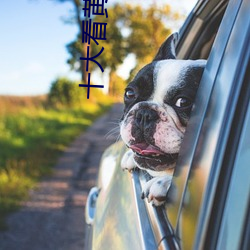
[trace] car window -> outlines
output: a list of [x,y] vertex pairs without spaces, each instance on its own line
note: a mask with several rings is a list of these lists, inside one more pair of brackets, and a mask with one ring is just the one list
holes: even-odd
[[209,55],[220,24],[229,0],[211,0],[209,1],[199,1],[195,7],[193,11],[188,18],[186,22],[180,31],[180,39],[177,45],[177,57],[181,59],[207,59]]
[[[219,0],[215,1],[211,1],[209,6],[203,3],[198,5],[195,9],[188,21],[188,28],[190,24],[195,31],[188,29],[190,33],[187,33],[186,36],[182,34],[183,36],[180,41],[178,51],[178,57],[185,59],[189,58],[198,59],[203,53],[203,58],[207,58],[208,54],[209,54],[215,37],[217,32],[224,13],[226,8],[227,1],[221,1]],[[183,192],[180,192],[179,202],[174,204],[169,203],[163,211],[159,208],[153,209],[145,203],[148,210],[149,216],[152,222],[152,226],[154,230],[154,233],[157,239],[166,239],[167,243],[165,244],[168,246],[176,246],[172,249],[178,249],[176,238],[178,214],[181,202],[181,196]],[[186,180],[184,180],[179,178],[178,181],[179,189],[182,185],[184,189]],[[142,173],[140,178],[142,185],[145,180],[145,173]],[[211,92],[212,86],[207,86],[209,91]],[[195,221],[196,219],[196,214],[198,213],[193,213]],[[196,48],[196,53],[194,50],[190,50],[189,47],[193,49]],[[215,6],[220,6],[220,8],[215,8]],[[197,35],[193,32],[197,32]],[[197,40],[192,40],[194,38]],[[193,232],[192,230],[189,232]],[[190,38],[191,33],[192,35]]]

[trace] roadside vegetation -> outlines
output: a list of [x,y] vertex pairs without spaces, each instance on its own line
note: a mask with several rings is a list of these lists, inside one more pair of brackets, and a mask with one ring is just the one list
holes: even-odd
[[[91,125],[94,119],[110,107],[114,99],[121,102],[126,82],[118,73],[119,68],[127,58],[130,72],[128,82],[141,67],[152,60],[158,49],[167,36],[171,34],[171,29],[168,24],[168,20],[177,20],[181,17],[171,10],[170,6],[166,5],[159,7],[155,4],[145,7],[138,5],[130,5],[121,3],[108,6],[108,21],[104,14],[92,17],[93,21],[99,23],[107,23],[107,39],[102,41],[101,45],[97,46],[91,41],[91,53],[94,57],[99,52],[102,45],[105,49],[104,53],[97,59],[109,76],[109,96],[104,95],[98,89],[90,88],[90,100],[87,99],[86,89],[80,88],[77,83],[64,78],[57,79],[52,83],[50,91],[47,96],[31,97],[10,97],[0,96],[0,229],[4,228],[4,219],[8,213],[17,209],[28,196],[28,190],[33,187],[42,176],[50,174],[58,156],[77,135]],[[68,62],[72,70],[79,72],[82,76],[82,81],[87,83],[87,76],[83,59],[79,64],[79,57],[85,57],[87,47],[82,44],[82,10],[85,1],[63,0],[52,0],[61,3],[70,2],[73,7],[65,23],[71,23],[77,26],[78,30],[75,39],[66,46],[70,56]],[[91,63],[91,71],[99,70],[97,64]]]
[[95,118],[107,110],[112,105],[112,98],[104,95],[98,90],[90,90],[92,99],[87,100],[86,96],[86,92],[83,88],[79,88],[77,83],[72,82],[66,79],[58,79],[52,85],[50,92],[47,96],[26,97],[0,96],[0,230],[5,228],[4,219],[9,212],[15,211],[28,196],[28,192],[42,176],[49,175],[52,171],[52,167],[56,162],[57,158],[74,138],[91,125]]

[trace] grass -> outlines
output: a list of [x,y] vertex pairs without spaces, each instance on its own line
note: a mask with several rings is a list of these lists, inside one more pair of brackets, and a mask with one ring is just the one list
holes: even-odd
[[56,162],[59,155],[72,140],[89,126],[91,125],[94,119],[105,111],[111,105],[111,101],[105,101],[102,97],[102,104],[98,103],[90,103],[86,102],[85,108],[66,108],[54,109],[45,105],[46,97],[6,97],[0,96],[0,229],[6,229],[5,219],[7,214],[17,209],[22,201],[28,198],[28,192],[42,176],[50,174],[52,167]]

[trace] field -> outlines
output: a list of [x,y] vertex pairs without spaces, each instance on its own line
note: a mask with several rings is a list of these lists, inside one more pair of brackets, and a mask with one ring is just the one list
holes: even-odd
[[72,140],[89,126],[91,125],[95,118],[101,114],[110,107],[111,101],[106,98],[93,102],[85,101],[87,105],[81,107],[67,108],[68,107],[53,108],[48,105],[46,96],[24,97],[0,96],[0,230],[5,228],[4,220],[7,214],[17,209],[20,205],[28,196],[28,192],[42,176],[50,174],[58,156]]

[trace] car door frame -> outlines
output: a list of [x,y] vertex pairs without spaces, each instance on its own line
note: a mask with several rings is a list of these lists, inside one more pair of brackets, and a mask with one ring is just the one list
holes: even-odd
[[[194,110],[191,117],[183,145],[181,159],[176,170],[174,183],[177,183],[179,178],[185,182],[176,187],[181,194],[175,209],[179,209],[178,218],[176,222],[175,231],[177,237],[182,239],[183,235],[182,229],[183,220],[185,220],[182,215],[182,207],[187,199],[188,186],[192,177],[192,183],[199,182],[198,177],[197,170],[203,166],[206,177],[203,188],[200,192],[204,191],[202,201],[199,205],[198,211],[200,212],[196,227],[196,233],[193,239],[195,249],[202,249],[211,246],[209,249],[215,249],[216,244],[220,226],[217,222],[223,210],[223,200],[218,206],[218,194],[220,193],[220,199],[224,194],[217,191],[221,188],[221,172],[226,157],[225,152],[226,152],[234,118],[238,100],[242,89],[242,79],[248,66],[249,58],[249,49],[246,41],[249,41],[249,20],[243,12],[250,9],[246,0],[241,1],[230,1],[214,44],[201,82],[201,86],[198,92]],[[233,72],[229,71],[230,81],[227,85],[223,84],[223,79],[229,79],[225,77],[225,71],[227,66],[229,70],[233,67]],[[243,22],[247,27],[242,34],[237,35],[237,31]],[[240,47],[239,54],[231,52],[233,47]],[[234,66],[228,66],[230,59],[230,55]],[[227,191],[228,182],[224,182],[223,186]],[[213,143],[211,136],[216,133]],[[210,151],[208,159],[204,156]],[[198,116],[201,122],[197,123]],[[225,96],[220,96],[222,92]],[[242,19],[246,20],[245,24]],[[223,110],[219,110],[222,106]]]

